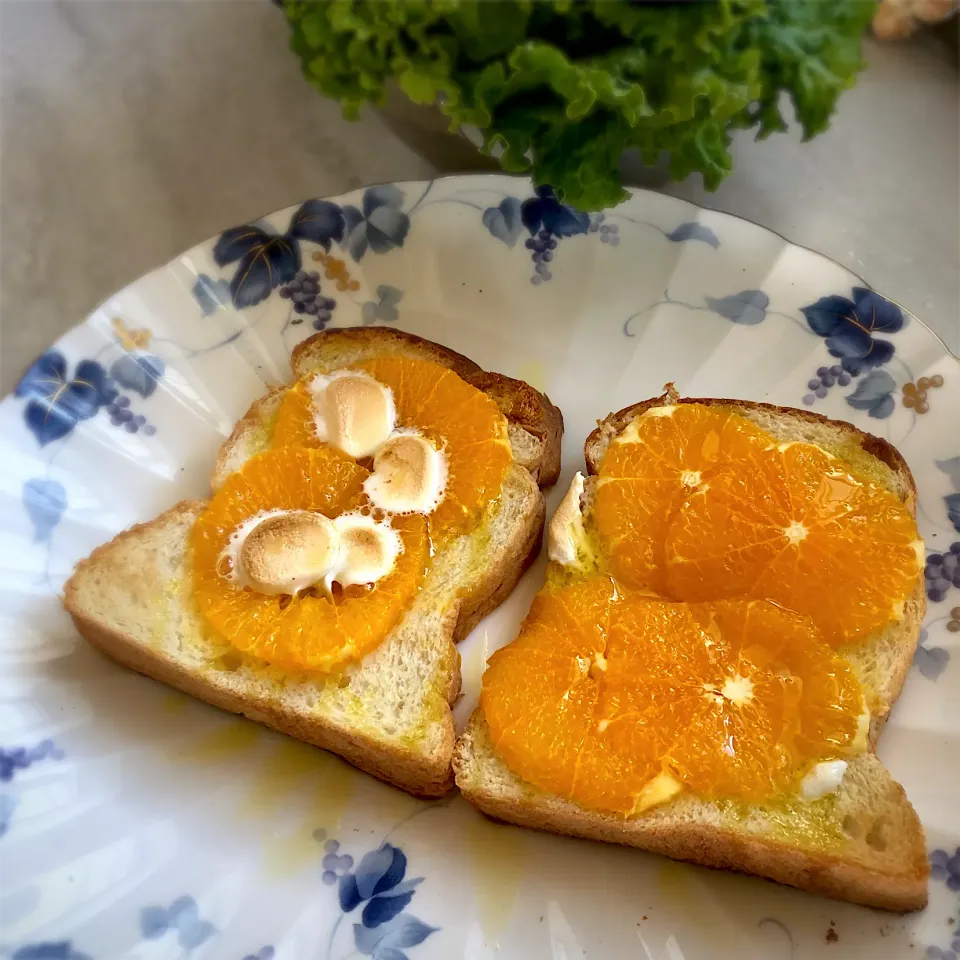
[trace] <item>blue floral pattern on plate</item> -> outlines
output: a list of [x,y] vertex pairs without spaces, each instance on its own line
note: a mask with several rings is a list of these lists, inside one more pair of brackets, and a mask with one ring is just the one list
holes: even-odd
[[79,422],[92,418],[105,406],[113,401],[118,392],[99,362],[87,359],[79,361],[71,376],[65,356],[57,350],[50,350],[37,359],[27,370],[15,388],[15,396],[26,401],[23,417],[27,426],[41,446],[67,436]]
[[331,929],[327,951],[327,960],[331,960],[331,954],[341,922],[360,908],[359,922],[352,923],[355,951],[376,960],[409,960],[405,951],[420,944],[438,930],[406,911],[424,877],[406,878],[407,858],[401,847],[386,842],[365,854],[355,866],[353,857],[340,852],[340,842],[332,839],[325,842],[322,879],[325,884],[337,886],[338,902],[341,914]]
[[[857,278],[748,225],[659,196],[638,195],[618,209],[588,215],[567,207],[547,188],[499,176],[376,187],[331,200],[314,200],[222,234],[119,295],[35,363],[4,407],[11,576],[16,670],[6,681],[30,707],[22,711],[27,749],[48,735],[34,717],[62,719],[70,763],[44,765],[0,784],[0,832],[20,926],[4,928],[0,954],[20,960],[104,960],[142,940],[135,953],[272,960],[308,952],[323,959],[444,960],[496,951],[546,957],[559,945],[569,953],[626,955],[641,930],[651,944],[701,937],[718,958],[732,955],[710,937],[710,912],[721,909],[740,949],[766,956],[756,937],[775,937],[799,954],[821,905],[780,890],[777,909],[763,885],[736,907],[712,888],[733,882],[723,875],[700,876],[696,909],[680,925],[654,903],[641,927],[626,890],[636,883],[656,888],[661,863],[590,849],[605,869],[601,880],[569,882],[587,853],[579,843],[552,847],[558,868],[550,877],[517,855],[512,841],[498,848],[474,814],[457,801],[446,807],[442,829],[397,835],[390,789],[353,772],[293,767],[272,736],[249,748],[220,737],[222,720],[208,711],[166,710],[167,693],[74,650],[56,598],[65,574],[96,542],[182,496],[196,496],[212,450],[255,397],[286,377],[290,349],[316,327],[395,323],[526,379],[529,368],[567,413],[569,435],[582,436],[597,408],[614,409],[675,379],[680,390],[795,404],[808,392],[824,411],[886,436],[907,455],[919,483],[919,519],[928,544],[930,609],[908,686],[891,726],[906,721],[939,734],[923,741],[938,772],[922,801],[946,824],[957,780],[955,766],[934,755],[935,743],[956,743],[950,712],[958,687],[951,551],[960,529],[960,459],[948,414],[956,395],[956,367],[927,331]],[[89,900],[81,923],[34,881],[49,862],[52,885],[66,891],[75,860],[102,852],[115,815],[137,847],[115,861],[118,895],[102,908]],[[320,862],[298,867],[308,780],[316,772],[325,817]],[[957,913],[950,852],[960,840],[949,828],[937,837],[929,915],[940,922],[945,895]],[[896,957],[896,934],[883,941],[856,910],[843,937],[857,957]],[[921,376],[937,374],[944,386],[924,419],[896,401],[898,391]],[[496,645],[517,625],[506,607],[489,632]],[[571,923],[554,915],[570,897],[591,904]],[[162,801],[178,814],[158,824],[139,809]],[[114,760],[143,775],[113,782],[103,772]],[[198,785],[208,776],[226,802],[212,805]],[[571,369],[595,372],[571,393]],[[61,858],[52,845],[64,837],[77,849]],[[460,651],[479,662],[471,637]],[[951,939],[930,947],[950,957]],[[520,845],[555,842],[526,835]]]

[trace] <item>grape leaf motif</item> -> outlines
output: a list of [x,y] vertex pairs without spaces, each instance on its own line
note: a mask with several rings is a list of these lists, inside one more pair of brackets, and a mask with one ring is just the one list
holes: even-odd
[[345,220],[344,213],[337,204],[323,200],[309,200],[292,215],[286,234],[275,233],[266,225],[249,224],[229,229],[220,235],[213,248],[213,260],[221,267],[237,262],[237,267],[229,283],[229,292],[233,305],[238,309],[255,305],[264,299],[277,287],[293,279],[302,264],[301,241],[308,240],[329,250],[332,243],[343,240]]
[[192,289],[192,294],[201,309],[202,317],[208,317],[223,307],[230,303],[230,286],[228,282],[222,279],[215,279],[204,273],[200,273],[197,277]]
[[[362,857],[354,870],[338,868],[334,877],[333,860],[338,844],[327,842],[328,855],[324,860],[325,867],[330,871],[330,882],[337,881],[339,905],[344,914],[349,914],[362,905],[360,922],[353,925],[355,946],[358,953],[380,960],[408,960],[404,949],[419,944],[437,929],[426,924],[414,916],[405,912],[423,878],[406,879],[407,858],[399,847],[386,843]],[[352,865],[352,858],[340,857],[347,864]]]
[[364,324],[387,323],[396,321],[399,316],[398,305],[403,296],[402,291],[390,285],[383,284],[377,287],[377,301],[366,301],[362,307],[362,319]]
[[665,236],[673,242],[682,242],[690,240],[700,241],[716,249],[720,247],[720,241],[712,229],[696,221],[681,224]]
[[135,392],[147,399],[154,391],[165,370],[165,363],[160,357],[147,353],[136,351],[120,357],[111,365],[110,375],[119,385]]
[[814,304],[801,308],[811,330],[825,339],[830,354],[838,358],[845,371],[854,376],[886,364],[894,356],[894,346],[889,340],[877,338],[876,333],[895,333],[902,329],[905,323],[904,315],[898,306],[870,289],[862,287],[854,287],[850,298],[837,295],[822,297]]
[[950,658],[949,651],[941,647],[928,647],[926,643],[928,638],[928,632],[926,628],[921,631],[914,657],[913,662],[923,676],[930,680],[936,681],[946,668]]
[[535,197],[523,201],[520,206],[520,215],[522,223],[533,236],[541,227],[557,237],[567,237],[587,233],[590,225],[589,215],[559,201],[552,187],[544,185],[535,188]]
[[27,370],[15,388],[14,396],[25,400],[24,420],[27,427],[42,446],[67,436],[80,421],[90,419],[104,406],[112,402],[117,394],[117,389],[99,362],[92,360],[79,360],[72,376],[68,375],[68,364],[63,354],[56,350],[50,350],[37,359]]
[[716,298],[708,296],[704,297],[707,307],[732,322],[745,325],[755,325],[760,323],[766,318],[766,310],[769,305],[769,297],[761,290],[754,289],[741,291],[724,297]]
[[482,223],[493,237],[500,240],[509,247],[515,246],[523,225],[521,218],[521,201],[515,197],[506,197],[498,206],[485,209],[482,215]]
[[405,194],[393,184],[385,184],[369,188],[363,193],[362,210],[349,204],[343,208],[345,226],[344,235],[344,246],[355,261],[359,262],[370,248],[379,255],[403,245],[410,225],[409,217],[401,210]]
[[896,385],[892,376],[884,370],[874,370],[858,383],[856,390],[845,398],[847,403],[855,409],[867,411],[869,417],[879,419],[888,417],[896,407],[893,395]]

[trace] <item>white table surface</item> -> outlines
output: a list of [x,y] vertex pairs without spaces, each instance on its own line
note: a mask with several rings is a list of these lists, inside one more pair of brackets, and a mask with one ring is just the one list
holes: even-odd
[[[431,177],[439,172],[394,136],[371,110],[355,125],[341,119],[338,106],[309,88],[288,48],[284,18],[265,0],[58,0],[4,0],[0,5],[0,390],[9,391],[28,362],[115,289],[221,229],[311,196],[334,194],[374,181]],[[845,98],[830,132],[802,146],[798,134],[774,137],[759,145],[744,137],[736,143],[736,171],[714,195],[703,192],[698,177],[666,188],[678,196],[746,217],[844,264],[928,322],[955,352],[960,352],[960,138],[957,70],[934,44],[921,40],[893,46],[868,45],[870,68]]]

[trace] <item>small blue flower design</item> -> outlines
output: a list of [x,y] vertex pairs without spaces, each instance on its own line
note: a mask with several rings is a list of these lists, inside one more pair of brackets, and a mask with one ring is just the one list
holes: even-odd
[[363,955],[369,956],[376,960],[407,960],[407,955],[402,949],[420,944],[437,929],[429,926],[412,916],[401,914],[388,923],[376,928],[355,924],[354,928],[356,949]]
[[229,285],[230,298],[237,309],[252,306],[262,301],[277,287],[290,282],[301,268],[302,258],[301,241],[311,241],[329,251],[332,242],[342,240],[344,230],[344,213],[338,205],[324,200],[311,200],[303,204],[293,215],[286,233],[279,234],[260,224],[249,224],[227,230],[217,239],[212,256],[218,267],[238,263]]
[[273,960],[275,953],[274,946],[266,945],[254,954],[244,955],[243,960]]
[[343,207],[344,232],[343,245],[355,261],[359,262],[369,248],[379,255],[397,247],[402,247],[410,226],[410,219],[402,210],[404,194],[396,185],[386,184],[368,188],[363,194],[362,209],[349,205]]
[[509,247],[514,247],[521,231],[522,223],[520,214],[521,208],[521,201],[515,197],[506,197],[498,206],[485,209],[482,215],[482,223],[493,237],[500,240]]
[[12,954],[11,960],[92,960],[89,956],[75,949],[70,940],[58,941],[39,942],[22,946]]
[[681,224],[665,236],[673,242],[683,242],[692,240],[702,242],[716,249],[720,247],[720,240],[712,229],[696,221]]
[[[326,840],[325,847],[323,882],[329,885],[337,884],[339,904],[342,912],[341,919],[362,907],[358,923],[353,924],[355,950],[376,960],[408,960],[405,949],[419,944],[437,930],[405,911],[423,878],[406,879],[407,857],[399,847],[386,843],[364,855],[353,870],[353,858],[340,852],[340,844],[335,840]],[[321,831],[314,834],[319,841],[325,839],[325,833]],[[331,942],[338,926],[339,920],[331,936]]]
[[769,296],[761,290],[755,289],[750,289],[726,296],[717,298],[706,296],[704,300],[707,307],[732,322],[744,325],[755,325],[760,323],[765,319],[767,309],[769,305]]
[[845,397],[846,403],[855,409],[866,411],[871,418],[881,419],[890,416],[896,406],[893,394],[896,388],[896,384],[892,376],[884,370],[873,370],[862,380],[858,384],[854,392]]
[[535,197],[526,199],[521,203],[520,214],[522,223],[533,236],[543,229],[547,230],[551,236],[568,237],[588,232],[590,225],[590,215],[559,201],[553,188],[546,185],[535,187]]
[[[29,748],[23,747],[0,748],[0,783],[9,783],[14,780],[17,774],[44,760],[62,760],[65,754],[52,740],[46,739]],[[0,795],[0,838],[8,832],[14,813],[19,801],[15,795],[4,793]]]
[[40,543],[49,541],[53,531],[58,524],[67,506],[66,492],[59,482],[47,479],[35,478],[26,482],[23,486],[21,495],[23,504],[34,530],[34,542]]
[[46,759],[59,760],[63,759],[65,753],[56,746],[52,740],[46,739],[30,748],[22,747],[0,748],[0,782],[11,782],[18,771],[24,771],[33,765]]
[[184,951],[198,947],[216,933],[216,928],[210,923],[200,918],[198,908],[194,899],[189,896],[183,896],[174,901],[169,908],[150,906],[141,910],[140,923],[141,935],[147,940],[156,940],[162,938],[170,931],[176,931],[178,944]]
[[163,374],[165,369],[164,361],[160,357],[141,351],[135,351],[126,354],[115,361],[110,368],[110,377],[119,385],[135,392],[145,399],[151,396]]
[[68,375],[68,364],[63,354],[56,350],[50,350],[34,361],[15,388],[15,397],[26,400],[24,418],[26,425],[42,446],[67,436],[80,421],[90,419],[104,406],[112,402],[117,394],[117,389],[100,363],[93,360],[81,360],[77,365],[72,376]]
[[892,334],[902,329],[905,321],[900,307],[868,288],[854,287],[851,298],[835,295],[822,297],[815,303],[801,309],[811,330],[825,339],[830,354],[839,359],[844,370],[854,376],[887,363],[894,356],[894,345],[887,340],[876,338],[878,333]]
[[925,627],[920,634],[913,662],[921,674],[929,680],[936,681],[946,668],[950,658],[950,653],[947,649],[940,647],[930,647],[926,645],[928,637],[928,631]]
[[363,324],[388,323],[396,321],[399,316],[399,311],[397,306],[403,295],[402,291],[395,287],[386,284],[377,286],[377,301],[366,301],[362,307]]
[[222,279],[215,279],[204,273],[200,273],[197,277],[191,291],[194,298],[200,307],[203,318],[207,317],[230,304],[230,286],[228,282]]
[[[522,201],[519,213],[521,222],[531,235],[525,242],[525,247],[529,250],[534,267],[531,283],[537,285],[552,279],[551,265],[560,240],[589,232],[592,223],[590,215],[560,202],[551,186],[535,187],[535,196]],[[600,220],[594,221],[593,225],[598,229],[603,215],[599,214]]]

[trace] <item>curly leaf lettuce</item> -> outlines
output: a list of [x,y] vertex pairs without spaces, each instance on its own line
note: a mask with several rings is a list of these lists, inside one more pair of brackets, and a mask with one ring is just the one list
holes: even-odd
[[354,118],[365,103],[380,104],[391,81],[416,103],[435,104],[449,118],[451,129],[470,124],[483,131],[484,150],[497,156],[505,170],[531,172],[536,184],[550,183],[563,201],[586,211],[612,206],[627,196],[619,181],[618,162],[625,148],[637,148],[647,163],[669,153],[671,175],[678,179],[699,171],[708,189],[715,189],[731,169],[730,130],[752,127],[760,138],[787,127],[779,106],[785,93],[791,98],[806,139],[826,129],[840,93],[851,86],[863,65],[859,42],[876,6],[871,0],[712,0],[708,2],[663,3],[620,0],[397,0],[286,0],[283,7],[292,29],[291,43],[309,80],[325,94],[339,100],[346,115]]

